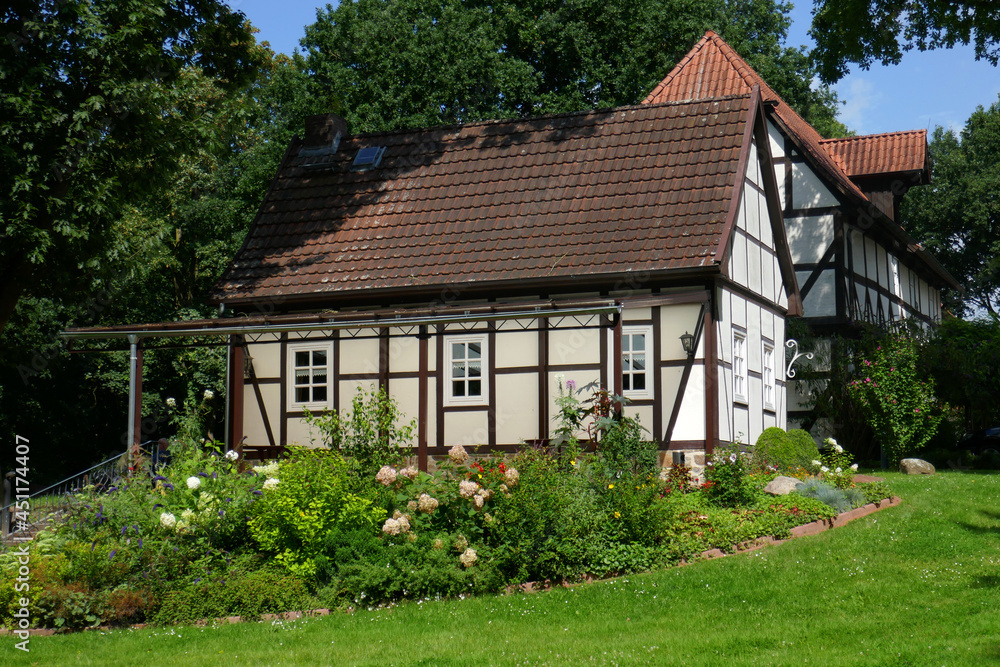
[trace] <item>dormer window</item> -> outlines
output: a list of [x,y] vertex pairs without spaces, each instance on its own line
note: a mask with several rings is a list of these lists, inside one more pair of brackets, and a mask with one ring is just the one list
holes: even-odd
[[364,171],[375,168],[379,165],[386,148],[385,146],[369,146],[359,149],[359,150],[352,164],[352,171]]

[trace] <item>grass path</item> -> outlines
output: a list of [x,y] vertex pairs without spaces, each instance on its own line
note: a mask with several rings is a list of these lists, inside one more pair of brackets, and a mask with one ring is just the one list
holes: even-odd
[[729,665],[1000,665],[1000,474],[948,472],[921,478],[889,474],[887,480],[904,503],[825,533],[754,552],[666,571],[533,595],[411,603],[392,608],[294,622],[201,628],[178,628],[33,638],[27,655],[13,649],[13,639],[0,637],[0,664],[75,665],[373,665]]

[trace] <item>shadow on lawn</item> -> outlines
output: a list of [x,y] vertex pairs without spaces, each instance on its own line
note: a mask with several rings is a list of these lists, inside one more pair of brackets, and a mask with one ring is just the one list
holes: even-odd
[[1000,535],[1000,512],[985,510],[979,510],[978,514],[986,521],[978,524],[967,522],[958,522],[959,525],[970,532],[981,535]]

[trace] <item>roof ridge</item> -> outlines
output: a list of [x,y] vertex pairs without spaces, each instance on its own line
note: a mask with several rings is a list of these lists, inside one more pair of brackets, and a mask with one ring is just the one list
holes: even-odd
[[465,123],[396,129],[377,132],[368,132],[345,135],[344,139],[386,137],[432,131],[463,130],[461,129],[525,122],[532,123],[567,118],[645,109],[702,104],[707,102],[726,101],[749,98],[752,93],[747,93],[688,100],[668,100],[651,104],[641,103],[616,107],[606,107],[541,115],[494,119],[487,119]]
[[839,142],[848,142],[858,140],[913,134],[922,134],[926,135],[927,129],[912,129],[910,130],[903,130],[861,135],[857,135],[849,137],[843,137],[825,138],[821,139],[821,143],[825,144]]

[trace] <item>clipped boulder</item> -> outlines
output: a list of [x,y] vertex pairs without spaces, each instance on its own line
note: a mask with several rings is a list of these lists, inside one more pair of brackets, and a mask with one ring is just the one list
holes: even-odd
[[900,472],[906,474],[912,475],[921,474],[933,474],[937,471],[932,464],[924,460],[913,458],[909,458],[900,460]]
[[769,483],[763,490],[767,493],[776,496],[783,496],[795,491],[797,485],[801,484],[801,480],[795,478],[784,476],[778,476]]

